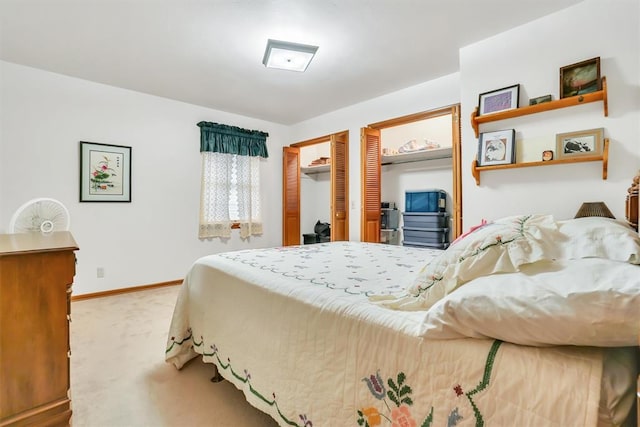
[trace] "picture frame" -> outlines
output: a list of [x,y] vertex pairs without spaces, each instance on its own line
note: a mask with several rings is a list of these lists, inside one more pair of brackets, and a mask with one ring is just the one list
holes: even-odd
[[532,98],[528,101],[530,106],[552,101],[552,95],[548,94],[550,95],[539,96],[539,97]]
[[604,128],[596,128],[587,130],[556,134],[556,158],[562,159],[586,156],[597,156],[602,155],[603,149],[603,144]]
[[485,166],[507,164],[515,163],[515,129],[504,130],[481,133],[478,145],[478,157],[477,155],[478,166]]
[[80,187],[79,202],[131,202],[131,165],[132,147],[80,141]]
[[483,115],[506,110],[514,109],[519,107],[519,94],[520,84],[514,85],[491,91],[479,94],[478,115]]
[[569,65],[560,68],[560,99],[589,93],[601,90],[600,57],[596,57]]

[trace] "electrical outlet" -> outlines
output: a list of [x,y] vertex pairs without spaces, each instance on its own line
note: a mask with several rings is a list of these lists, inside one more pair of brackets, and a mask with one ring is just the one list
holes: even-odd
[[97,270],[97,278],[104,278],[104,268],[102,267],[98,267]]

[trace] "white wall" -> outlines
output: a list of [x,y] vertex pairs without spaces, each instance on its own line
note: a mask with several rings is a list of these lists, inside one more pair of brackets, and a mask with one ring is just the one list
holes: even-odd
[[[492,219],[500,216],[532,212],[552,213],[558,218],[572,218],[583,201],[604,201],[617,218],[624,219],[624,203],[627,189],[640,166],[640,0],[587,0],[574,6],[520,27],[463,48],[460,52],[460,72],[462,109],[463,163],[463,220],[466,228],[478,223],[483,218]],[[481,132],[515,128],[518,152],[535,146],[529,156],[538,159],[542,150],[555,147],[555,134],[602,127],[610,141],[608,180],[602,180],[602,162],[597,162],[482,172],[480,186],[476,186],[469,167],[476,153],[477,142],[468,118],[478,102],[478,94],[517,83],[521,85],[520,105],[528,105],[528,98],[549,94],[558,100],[559,86],[559,68],[597,56],[601,57],[601,74],[607,77],[609,116],[604,118],[602,101],[483,125]]]
[[331,146],[329,141],[325,142],[303,147],[300,150],[300,167],[306,167],[310,166],[311,162],[322,157],[331,157]]
[[4,220],[3,213],[5,209],[4,173],[3,173],[5,161],[4,160],[4,146],[5,146],[2,122],[5,115],[5,106],[3,100],[5,98],[4,91],[4,80],[3,76],[4,72],[4,68],[0,60],[0,233],[6,233],[7,231],[9,219]]
[[452,118],[450,114],[445,115],[387,128],[381,129],[381,136],[382,148],[390,149],[389,154],[394,154],[398,149],[409,141],[414,140],[419,144],[427,141],[431,143],[436,143],[441,147],[451,147],[452,143]]
[[[82,294],[181,279],[196,258],[212,253],[245,248],[276,246],[281,244],[281,215],[282,145],[291,141],[284,126],[81,80],[0,61],[0,194],[0,228],[6,229],[13,211],[26,201],[36,197],[51,197],[64,203],[70,211],[72,232],[80,248],[73,294]],[[202,241],[197,238],[200,182],[199,128],[195,124],[202,120],[222,123],[269,132],[267,143],[270,157],[262,162],[261,171],[263,202],[264,235],[242,241],[235,230],[231,239]],[[132,146],[132,203],[80,203],[78,194],[79,170],[79,141]],[[97,279],[96,267],[104,267],[106,277]]]
[[[331,200],[330,171],[325,172],[308,174],[301,173],[300,178],[300,242],[303,243],[303,234],[313,233],[315,224],[318,221],[331,223]],[[300,148],[300,163],[301,167],[308,167],[311,162],[322,157],[331,157],[331,146],[330,142],[320,143]]]
[[[577,5],[518,28],[461,49],[459,72],[364,102],[288,127],[0,62],[0,229],[7,227],[12,212],[27,199],[46,196],[59,199],[71,210],[72,230],[80,246],[74,293],[79,294],[179,279],[198,256],[238,248],[275,246],[281,244],[281,146],[348,129],[350,145],[350,240],[360,240],[360,129],[368,124],[462,102],[463,160],[463,212],[465,229],[483,219],[526,212],[551,212],[559,218],[572,217],[582,201],[604,200],[616,216],[623,219],[626,190],[640,166],[640,0],[586,0]],[[481,92],[521,83],[521,106],[532,97],[552,93],[557,99],[559,67],[600,55],[609,90],[609,117],[604,118],[600,102],[484,125],[482,131],[514,127],[518,138],[536,146],[535,151],[546,144],[554,145],[555,133],[603,127],[611,142],[608,180],[602,181],[600,162],[483,172],[480,186],[476,186],[469,169],[478,145],[468,120]],[[195,124],[202,119],[270,132],[268,143],[271,156],[263,165],[265,235],[245,242],[235,236],[229,242],[197,240],[200,160],[198,151],[199,131]],[[133,200],[132,204],[78,203],[78,145],[80,140],[133,146]],[[106,278],[96,280],[96,267],[105,267]]]
[[337,132],[347,129],[349,133],[349,189],[350,193],[349,230],[350,240],[360,241],[360,212],[361,206],[360,183],[360,129],[368,124],[455,104],[459,102],[459,73],[449,75],[342,109],[318,117],[295,125],[290,128],[293,141],[299,141]]
[[[604,200],[618,218],[624,218],[624,199],[632,178],[640,167],[640,57],[639,0],[587,0],[562,11],[464,48],[460,52],[460,72],[357,104],[298,124],[291,127],[293,140],[305,140],[344,129],[350,130],[350,240],[360,240],[360,128],[367,124],[462,102],[463,224],[465,229],[483,219],[527,212],[549,212],[560,218],[572,217],[583,201]],[[559,68],[595,56],[601,56],[602,75],[606,75],[609,92],[609,117],[603,117],[601,102],[522,117],[509,121],[483,125],[482,132],[514,127],[517,132],[516,138],[528,144],[519,143],[521,160],[523,150],[535,146],[529,156],[537,156],[545,145],[554,146],[556,133],[602,127],[611,141],[608,181],[601,180],[602,166],[601,162],[484,172],[481,176],[481,185],[477,187],[470,173],[470,165],[477,151],[477,140],[471,128],[469,117],[478,100],[478,94],[517,83],[521,84],[520,106],[528,104],[528,99],[550,93],[557,99],[559,79]]]
[[301,173],[300,190],[301,194],[300,213],[300,220],[301,244],[303,241],[302,234],[313,233],[315,225],[317,221],[331,223],[331,189],[330,172],[307,174]]

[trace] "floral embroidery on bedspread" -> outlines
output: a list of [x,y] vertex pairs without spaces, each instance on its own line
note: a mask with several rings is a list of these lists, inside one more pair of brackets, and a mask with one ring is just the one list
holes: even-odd
[[[417,422],[412,411],[414,403],[412,396],[413,390],[406,381],[406,376],[405,372],[399,372],[395,378],[387,378],[386,385],[379,371],[366,377],[362,378],[374,398],[383,403],[384,407],[374,404],[357,410],[357,422],[360,427],[373,427],[380,426],[384,423],[396,427],[418,427]],[[275,392],[271,392],[271,397],[266,397],[265,394],[255,389],[251,383],[251,375],[248,369],[244,369],[240,372],[234,369],[231,361],[228,357],[223,362],[217,345],[211,344],[207,349],[203,337],[198,341],[194,338],[192,329],[188,328],[184,337],[178,340],[173,335],[165,353],[169,353],[174,347],[188,344],[205,357],[216,360],[218,368],[228,372],[235,378],[244,384],[248,384],[250,392],[259,399],[271,407],[275,407],[278,414],[286,424],[297,427],[312,427],[313,425],[307,414],[298,414],[300,423],[288,418],[282,413],[277,401]],[[486,389],[489,385],[495,359],[502,341],[495,340],[492,345],[487,355],[484,368],[483,377],[475,388],[465,392],[461,384],[456,383],[451,389],[457,398],[464,396],[470,404],[472,409],[476,427],[484,427],[484,419],[480,410],[473,399],[475,395]],[[455,407],[450,412],[447,419],[447,427],[456,426],[464,417],[459,407]],[[434,407],[431,405],[430,411],[419,426],[424,427],[430,427],[434,419]]]
[[[396,378],[387,378],[386,385],[378,370],[376,373],[362,379],[366,384],[373,397],[385,405],[375,404],[357,410],[357,422],[360,427],[374,427],[389,424],[393,427],[429,427],[433,424],[434,413],[433,405],[421,424],[418,424],[412,410],[414,403],[412,396],[413,390],[406,382],[406,376],[404,372],[398,373]],[[477,427],[484,427],[484,419],[480,410],[473,399],[476,394],[484,390],[489,384],[496,355],[502,341],[495,340],[489,352],[485,364],[483,377],[477,386],[466,393],[461,385],[457,384],[452,387],[452,391],[457,398],[466,397],[472,408]],[[464,418],[459,407],[455,407],[450,412],[447,418],[447,427],[454,427]]]

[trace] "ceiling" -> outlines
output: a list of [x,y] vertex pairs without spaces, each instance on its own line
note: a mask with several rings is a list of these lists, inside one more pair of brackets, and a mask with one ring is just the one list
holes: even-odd
[[[582,0],[182,0],[0,0],[0,59],[75,77],[264,120],[288,125],[458,71],[458,48],[578,3]],[[318,52],[305,73],[265,68],[261,63],[268,38],[320,46]]]

